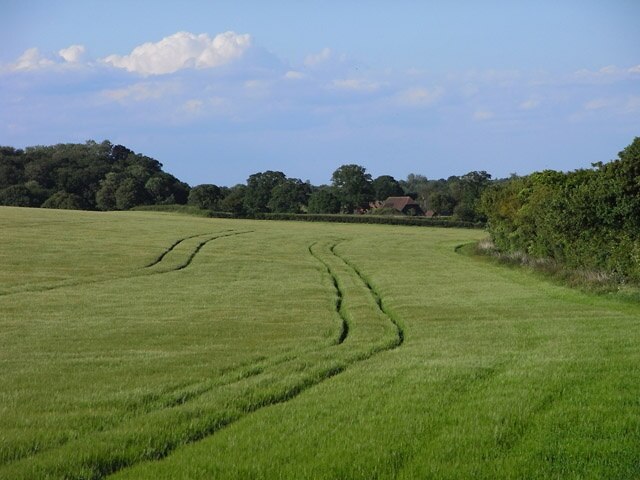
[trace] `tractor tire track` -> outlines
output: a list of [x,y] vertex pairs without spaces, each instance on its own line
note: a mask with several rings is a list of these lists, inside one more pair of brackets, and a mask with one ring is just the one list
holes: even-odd
[[[150,402],[142,400],[131,405],[124,421],[107,424],[95,429],[82,432],[79,436],[68,439],[47,447],[40,445],[36,451],[25,451],[1,462],[0,466],[5,465],[21,460],[30,458],[51,450],[62,447],[72,441],[84,438],[99,431],[103,431],[115,428],[120,425],[137,417],[182,405],[203,395],[214,389],[231,385],[263,373],[268,369],[297,358],[289,353],[284,353],[274,358],[258,360],[254,362],[245,363],[228,369],[218,379],[187,385],[183,385],[167,389]],[[208,243],[216,239],[253,232],[237,232],[231,233],[224,235],[218,235],[199,243],[189,256],[185,262],[170,270],[151,273],[154,274],[165,273],[184,269],[191,263],[198,252]],[[156,265],[179,244],[186,240],[207,234],[198,234],[178,239],[155,260],[144,268],[149,268]],[[342,299],[342,293],[337,285],[337,280],[331,276],[338,293],[338,309]],[[342,329],[338,343],[342,343],[348,334]],[[306,354],[314,349],[308,349],[297,353]],[[313,257],[317,258],[311,250],[312,245],[308,248]],[[345,323],[344,312],[341,318]]]
[[[207,235],[214,235],[211,231],[210,233],[205,233],[188,236],[177,240],[170,246],[163,251],[157,258],[147,265],[142,268],[149,268],[154,266],[162,261],[166,255],[172,251],[176,247],[183,242],[189,239]],[[231,230],[226,230],[222,232],[233,231]]]
[[[159,406],[155,408],[145,408],[144,402],[135,409],[140,409],[139,413],[127,416],[127,420],[156,411],[181,405],[208,392],[217,387],[229,385],[260,374],[268,367],[288,361],[292,358],[289,354],[285,354],[280,358],[265,366],[263,360],[250,364],[241,365],[226,372],[225,376],[232,377],[225,380],[209,382],[199,388],[193,386],[183,386],[165,391],[164,396],[170,398],[158,399]],[[200,242],[183,263],[172,269],[141,274],[137,274],[100,280],[78,282],[71,285],[67,284],[46,289],[51,290],[75,285],[101,283],[116,280],[168,273],[174,271],[182,270],[190,265],[195,257],[205,245],[217,239],[250,233],[254,231],[238,232],[227,230],[229,233],[212,237]],[[17,454],[10,459],[3,461],[0,465],[7,465],[13,462],[32,457],[44,452],[61,447],[70,442],[94,433],[97,430],[85,432],[81,435],[53,445],[49,448],[39,446],[37,450],[32,452],[26,451],[21,454]],[[161,254],[155,261],[143,268],[149,268],[156,265],[179,244],[186,240],[207,234],[199,234],[183,238],[176,241]],[[106,427],[112,428],[124,422],[119,422]],[[24,292],[11,292],[15,294]]]
[[405,334],[403,325],[391,311],[385,306],[382,298],[378,291],[368,279],[354,264],[334,251],[338,244],[334,244],[330,249],[331,253],[347,265],[359,278],[369,291],[371,295],[374,299],[378,308],[394,325],[397,331],[397,343],[394,348],[403,345],[405,338]]
[[[68,472],[67,478],[83,478],[90,470],[91,478],[100,479],[124,469],[146,461],[157,461],[165,458],[179,446],[189,445],[209,437],[248,415],[267,407],[288,402],[310,388],[343,372],[350,366],[370,358],[380,352],[396,348],[404,342],[404,332],[399,321],[391,316],[378,292],[357,267],[335,252],[338,242],[329,247],[328,252],[350,269],[373,298],[378,309],[397,329],[396,339],[390,343],[375,343],[369,348],[362,347],[353,351],[343,350],[343,358],[334,358],[334,354],[323,355],[323,350],[303,352],[303,354],[319,354],[318,363],[294,375],[293,379],[281,378],[270,371],[274,383],[272,387],[256,391],[247,399],[240,397],[233,408],[230,404],[222,411],[211,411],[207,414],[196,404],[190,407],[192,401],[199,399],[205,402],[204,396],[216,387],[210,384],[202,388],[185,389],[172,399],[167,399],[164,406],[148,413],[153,416],[160,414],[165,410],[171,410],[193,425],[186,431],[161,441],[161,446],[150,448],[155,435],[162,430],[162,421],[172,425],[172,417],[159,418],[152,424],[156,430],[148,431],[147,447],[131,458],[111,458],[109,453],[113,447],[109,442],[109,431],[98,432],[94,435],[108,435],[98,443],[106,451],[96,457],[96,463],[89,465],[83,462],[81,466],[82,474]],[[308,247],[310,254],[326,267],[336,291],[336,310],[343,322],[343,329],[335,345],[343,349],[349,345],[349,325],[343,300],[345,293],[340,286],[340,278],[325,260],[321,259],[314,251],[315,242]],[[256,366],[219,386],[232,386],[247,378],[256,378],[275,366],[285,367],[287,362],[295,359],[285,357],[281,361],[263,368]],[[199,243],[184,263],[173,269],[156,273],[165,273],[186,268],[205,245],[215,239],[252,232],[236,232],[207,239]],[[55,471],[59,444],[46,452],[37,452],[45,455],[43,467]],[[71,444],[67,444],[62,450],[75,451]],[[28,461],[38,453],[22,459]],[[143,440],[137,432],[137,440]],[[16,463],[17,472],[22,471]],[[0,477],[4,468],[0,466]],[[12,462],[4,465],[11,467]],[[147,417],[144,412],[140,417]]]
[[81,285],[90,285],[126,279],[168,273],[174,271],[183,269],[190,265],[196,255],[205,244],[217,239],[232,236],[255,232],[251,231],[229,233],[224,235],[219,235],[210,238],[198,245],[189,256],[186,261],[176,267],[157,271],[150,271],[147,269],[160,265],[167,254],[174,250],[180,244],[186,240],[207,234],[200,234],[187,237],[178,240],[151,263],[129,275],[122,275],[110,276],[107,278],[89,278],[56,285],[25,287],[27,288],[5,292],[0,292],[0,297],[3,297],[25,293],[39,293],[44,292]]
[[187,258],[185,262],[170,270],[164,271],[161,273],[166,273],[170,271],[178,271],[183,269],[187,267],[191,264],[195,257],[201,250],[204,246],[213,241],[222,238],[233,236],[241,235],[255,232],[252,230],[250,231],[236,232],[220,235],[215,236],[207,239],[199,243]]
[[[343,343],[349,334],[349,323],[343,308],[343,299],[344,295],[342,290],[339,285],[337,277],[328,264],[313,252],[313,247],[318,243],[314,241],[308,248],[310,254],[319,262],[324,266],[332,281],[336,294],[336,300],[335,309],[341,320],[341,331],[335,344],[339,345]],[[331,248],[333,248],[334,244]]]

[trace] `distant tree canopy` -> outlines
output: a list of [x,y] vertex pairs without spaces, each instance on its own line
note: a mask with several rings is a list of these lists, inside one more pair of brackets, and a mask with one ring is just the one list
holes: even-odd
[[495,183],[485,190],[479,203],[480,210],[488,218],[488,228],[497,247],[504,251],[519,251],[535,257],[552,258],[571,267],[607,271],[622,278],[640,281],[640,137],[636,137],[631,144],[618,154],[618,159],[607,164],[597,163],[591,168],[564,173],[548,170]]
[[212,184],[203,184],[191,188],[188,198],[188,204],[202,209],[206,209],[214,211],[220,210],[220,202],[223,197],[223,193],[220,187]]
[[372,184],[373,193],[375,200],[383,201],[392,196],[404,196],[404,191],[401,185],[394,177],[387,175],[382,175],[373,180],[371,186]]
[[336,214],[340,212],[341,206],[340,200],[332,187],[323,186],[315,190],[309,197],[308,210],[309,213],[318,214]]
[[88,141],[84,144],[60,144],[52,146],[34,146],[21,150],[10,147],[0,147],[0,204],[7,205],[78,209],[98,209],[102,210],[127,209],[135,205],[169,203],[186,203],[189,190],[189,186],[162,170],[162,165],[154,159],[138,154],[121,145],[112,145],[108,140],[101,143]]
[[399,182],[406,194],[415,199],[424,211],[433,211],[436,215],[447,216],[452,215],[460,220],[473,222],[484,221],[486,217],[478,210],[478,202],[483,192],[490,184],[491,175],[484,171],[473,171],[461,176],[452,176],[447,179],[429,180],[425,176],[417,174],[409,174],[406,180]]
[[274,187],[271,192],[271,196],[267,206],[271,212],[280,213],[302,213],[307,205],[311,189],[310,184],[304,183],[298,179],[289,178],[281,182]]
[[64,144],[28,147],[22,150],[11,147],[0,147],[0,205],[74,209],[107,210],[126,210],[139,205],[170,204],[188,204],[205,210],[230,212],[236,215],[247,216],[264,213],[352,213],[369,209],[373,200],[383,201],[391,196],[408,195],[417,200],[425,211],[430,209],[439,215],[453,215],[464,220],[476,221],[484,219],[478,208],[478,199],[491,178],[486,172],[471,172],[463,176],[430,181],[423,175],[411,174],[402,182],[387,174],[373,179],[363,166],[352,164],[342,165],[333,172],[330,186],[316,187],[297,178],[288,178],[283,172],[269,170],[250,175],[245,184],[232,187],[222,187],[212,184],[201,184],[192,188],[172,175],[162,170],[162,164],[155,159],[136,153],[122,145],[114,145],[108,141],[98,142],[88,141],[83,144]]
[[286,177],[284,173],[277,171],[269,171],[254,174],[249,177],[247,181],[247,187],[244,199],[244,207],[247,212],[251,214],[269,212],[269,203],[271,199],[274,188],[285,181]]
[[365,168],[361,166],[353,164],[348,164],[340,167],[333,172],[331,180],[337,196],[341,203],[341,211],[345,213],[351,213],[359,208],[367,208],[369,204],[374,198],[371,175],[367,173]]

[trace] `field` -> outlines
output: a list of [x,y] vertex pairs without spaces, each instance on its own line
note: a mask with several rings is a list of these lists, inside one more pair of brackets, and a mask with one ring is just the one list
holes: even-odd
[[150,212],[77,212],[2,207],[0,217],[0,479],[74,478],[367,479],[640,478],[640,304],[611,297],[595,296],[549,283],[526,272],[457,253],[456,247],[485,237],[481,230],[211,219]]

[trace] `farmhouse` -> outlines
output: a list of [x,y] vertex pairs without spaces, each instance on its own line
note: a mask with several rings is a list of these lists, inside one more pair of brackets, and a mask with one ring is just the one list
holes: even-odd
[[381,206],[384,208],[392,208],[406,215],[419,216],[424,215],[424,212],[418,203],[409,196],[400,196],[398,197],[388,197]]

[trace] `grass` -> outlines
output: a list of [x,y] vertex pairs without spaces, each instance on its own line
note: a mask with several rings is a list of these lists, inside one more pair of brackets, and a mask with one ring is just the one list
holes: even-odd
[[149,212],[97,213],[1,208],[0,275],[0,478],[382,478],[638,478],[640,474],[640,372],[640,306],[551,284],[528,273],[455,253],[455,246],[483,238],[483,231],[385,226],[217,220]]

